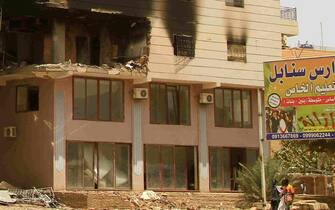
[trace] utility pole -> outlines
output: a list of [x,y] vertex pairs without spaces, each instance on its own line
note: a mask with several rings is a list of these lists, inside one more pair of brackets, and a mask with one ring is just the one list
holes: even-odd
[[266,203],[267,205],[266,192],[266,188],[265,169],[264,150],[263,146],[264,140],[263,123],[263,112],[262,99],[263,99],[262,95],[262,91],[259,87],[259,89],[257,89],[258,110],[258,117],[259,135],[259,149],[261,165],[261,183],[263,202],[263,207],[265,210]]
[[324,46],[323,33],[323,27],[322,22],[320,22],[321,36],[321,50],[324,50]]

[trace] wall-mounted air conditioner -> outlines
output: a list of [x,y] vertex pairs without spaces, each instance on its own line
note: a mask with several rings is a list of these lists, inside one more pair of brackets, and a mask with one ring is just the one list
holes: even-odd
[[136,99],[147,99],[148,97],[148,88],[134,88],[133,91],[133,98]]
[[199,103],[202,104],[210,104],[214,103],[214,97],[213,93],[200,93],[200,98]]
[[16,127],[12,126],[8,127],[4,127],[4,134],[3,134],[5,138],[15,138],[17,134],[17,132]]

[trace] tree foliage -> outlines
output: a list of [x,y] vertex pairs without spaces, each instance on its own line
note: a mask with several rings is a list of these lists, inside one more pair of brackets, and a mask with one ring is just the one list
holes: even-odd
[[[242,164],[241,164],[241,169],[239,172],[239,176],[237,180],[239,184],[240,188],[244,193],[245,199],[249,203],[261,201],[262,200],[261,175],[261,162],[262,161],[258,160],[255,165],[249,168]],[[266,188],[267,198],[271,197],[272,186],[271,184],[273,180],[277,180],[279,182],[287,175],[287,171],[284,168],[280,167],[280,162],[274,159],[266,161],[265,166]]]

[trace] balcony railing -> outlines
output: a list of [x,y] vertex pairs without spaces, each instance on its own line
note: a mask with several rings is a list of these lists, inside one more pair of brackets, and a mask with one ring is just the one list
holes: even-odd
[[297,19],[297,10],[296,8],[286,7],[281,7],[281,18],[283,19],[292,20],[296,21]]

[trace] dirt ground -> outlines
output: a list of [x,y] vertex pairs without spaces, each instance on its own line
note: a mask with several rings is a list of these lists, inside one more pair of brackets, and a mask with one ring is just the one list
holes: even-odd
[[[47,208],[40,206],[24,204],[13,204],[15,205],[3,206],[5,205],[0,205],[0,210],[43,210],[50,209],[52,208]],[[73,208],[69,208],[65,207],[67,208],[57,208],[60,210],[70,210]]]

